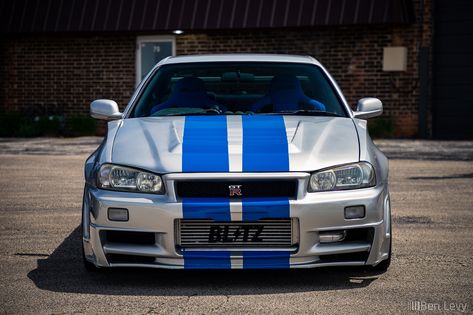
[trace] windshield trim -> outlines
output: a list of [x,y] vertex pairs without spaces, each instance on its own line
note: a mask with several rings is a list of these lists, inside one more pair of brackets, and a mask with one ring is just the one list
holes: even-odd
[[[184,65],[199,64],[203,64],[207,63],[211,64],[220,63],[224,64],[227,63],[237,63],[240,61],[226,61],[210,62],[206,61],[204,62],[193,62],[171,63],[160,62],[152,69],[138,86],[130,101],[124,110],[123,119],[132,118],[140,118],[138,117],[130,117],[134,112],[135,108],[143,96],[144,92],[160,69],[168,65],[173,65],[180,64]],[[340,104],[345,116],[340,116],[343,117],[354,118],[353,113],[350,107],[346,101],[341,90],[336,82],[327,70],[320,64],[314,63],[292,62],[280,62],[261,60],[248,61],[248,62],[261,63],[289,64],[306,65],[310,65],[319,69],[331,88],[333,93]],[[280,113],[272,113],[276,115]],[[260,114],[259,112],[254,114]]]

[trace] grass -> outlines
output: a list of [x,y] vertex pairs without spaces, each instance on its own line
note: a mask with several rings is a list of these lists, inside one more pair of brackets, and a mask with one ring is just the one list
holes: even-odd
[[64,136],[68,137],[83,136],[90,136],[96,134],[96,121],[88,116],[72,116],[52,115],[30,116],[14,112],[4,112],[0,114],[0,137],[27,137],[50,136]]

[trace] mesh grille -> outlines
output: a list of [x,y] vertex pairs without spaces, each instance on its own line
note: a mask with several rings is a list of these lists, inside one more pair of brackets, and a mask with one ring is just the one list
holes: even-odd
[[204,220],[179,220],[179,226],[178,235],[179,245],[183,248],[254,248],[278,248],[287,248],[292,246],[292,227],[290,219],[282,219],[280,220],[262,220],[255,222],[216,222]]

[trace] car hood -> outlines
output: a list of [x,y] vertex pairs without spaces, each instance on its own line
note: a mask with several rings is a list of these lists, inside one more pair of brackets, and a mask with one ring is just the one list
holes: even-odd
[[313,171],[336,165],[359,161],[359,149],[358,136],[352,119],[335,117],[254,115],[255,119],[242,116],[200,116],[178,117],[155,117],[123,119],[113,140],[111,163],[135,167],[159,173],[188,172],[210,172],[235,171],[252,172]]

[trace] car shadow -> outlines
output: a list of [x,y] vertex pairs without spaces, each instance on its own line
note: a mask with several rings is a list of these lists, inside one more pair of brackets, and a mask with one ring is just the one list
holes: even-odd
[[37,268],[27,274],[38,288],[56,292],[61,292],[112,295],[194,296],[203,295],[246,295],[319,291],[362,288],[368,286],[379,277],[379,273],[369,272],[360,268],[329,268],[286,270],[171,270],[128,268],[117,268],[94,273],[87,272],[82,265],[81,248],[81,234],[79,225],[46,259],[37,259]]

